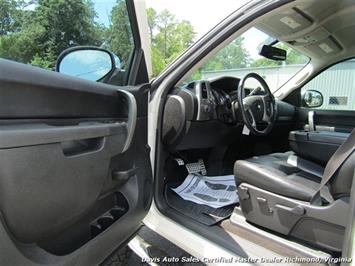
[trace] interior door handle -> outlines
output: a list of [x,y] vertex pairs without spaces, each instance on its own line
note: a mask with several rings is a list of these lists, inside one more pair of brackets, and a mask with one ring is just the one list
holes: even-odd
[[85,154],[85,153],[98,151],[103,147],[104,143],[104,137],[97,137],[99,138],[94,138],[81,140],[77,140],[61,142],[61,147],[65,156],[71,156]]
[[295,215],[300,216],[304,215],[305,213],[305,208],[301,206],[289,207],[283,205],[277,204],[276,203],[275,208],[281,210],[286,211]]

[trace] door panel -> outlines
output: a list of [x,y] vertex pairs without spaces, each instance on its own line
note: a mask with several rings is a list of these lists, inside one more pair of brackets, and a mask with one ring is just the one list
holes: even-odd
[[45,71],[39,68],[29,68],[28,66],[1,59],[1,63],[0,112],[0,118],[73,118],[110,117],[122,117],[127,116],[126,109],[122,108],[124,97],[117,97],[119,87],[77,79],[64,75],[59,75],[57,72]]
[[355,126],[355,111],[351,111],[329,110],[324,110],[305,108],[299,108],[298,110],[299,118],[299,122],[301,127],[308,125],[308,112],[314,111],[314,120],[317,130],[327,131],[344,132],[350,133]]
[[152,176],[147,143],[147,110],[149,85],[130,87],[119,87],[77,79],[37,68],[0,59],[0,202],[1,220],[0,227],[1,265],[34,265],[38,264],[71,265],[90,265],[99,263],[115,249],[130,238],[139,227],[141,221],[149,208],[152,196]]

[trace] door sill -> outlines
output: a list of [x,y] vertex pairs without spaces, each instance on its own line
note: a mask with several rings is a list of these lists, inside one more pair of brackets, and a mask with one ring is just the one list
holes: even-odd
[[223,222],[221,225],[224,229],[231,233],[240,237],[246,238],[250,241],[254,242],[259,245],[265,244],[268,248],[281,255],[287,257],[312,258],[318,258],[325,259],[333,257],[326,252],[309,247],[295,241],[284,238],[276,234],[266,231],[247,222],[240,208],[241,207],[236,207],[229,220]]

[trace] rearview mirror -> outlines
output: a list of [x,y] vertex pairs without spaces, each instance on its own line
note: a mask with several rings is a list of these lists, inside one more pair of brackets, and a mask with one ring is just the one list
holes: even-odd
[[108,76],[116,69],[116,64],[117,58],[115,58],[113,54],[106,50],[100,48],[92,47],[83,47],[80,46],[66,49],[58,58],[56,66],[56,71],[64,74],[88,80],[95,81],[99,81]]
[[302,102],[304,107],[308,107],[313,108],[322,106],[323,102],[323,96],[319,91],[313,90],[308,90],[304,92],[302,96]]
[[281,61],[285,61],[287,57],[287,54],[286,50],[281,49],[273,46],[267,45],[263,45],[259,53],[259,55],[260,55],[266,58],[273,60]]

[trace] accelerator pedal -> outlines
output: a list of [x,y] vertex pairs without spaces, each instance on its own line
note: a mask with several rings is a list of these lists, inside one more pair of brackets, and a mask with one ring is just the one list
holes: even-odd
[[199,174],[206,175],[207,173],[205,165],[203,159],[198,159],[198,162],[186,164],[185,166],[189,174]]

